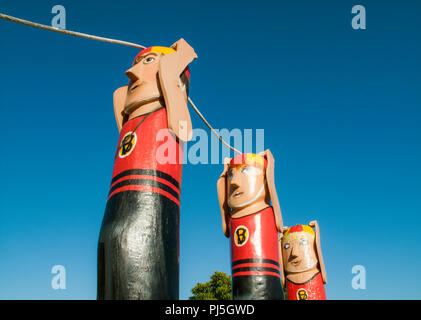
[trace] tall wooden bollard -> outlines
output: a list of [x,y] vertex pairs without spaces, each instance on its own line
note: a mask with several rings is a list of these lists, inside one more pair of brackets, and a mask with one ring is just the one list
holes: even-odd
[[126,73],[130,83],[116,90],[114,94],[114,109],[120,136],[115,157],[112,179],[98,243],[98,299],[179,299],[179,234],[180,196],[183,142],[190,140],[192,135],[192,128],[187,103],[187,95],[190,73],[187,65],[197,57],[194,50],[181,38],[171,48],[163,47],[150,47],[140,52],[136,57],[132,66]]
[[232,292],[234,300],[254,300],[283,299],[283,294],[280,275],[282,266],[279,261],[278,235],[282,228],[282,219],[274,182],[274,161],[272,155],[268,149],[264,154],[241,154],[233,158],[230,162],[225,164],[225,168],[218,181],[217,185],[219,201],[222,215],[222,223],[225,236],[230,238],[231,246],[232,280]]
[[308,225],[297,225],[293,227],[286,228],[283,236],[281,240],[282,248],[282,258],[284,265],[286,285],[288,293],[288,300],[326,300],[326,296],[324,284],[326,284],[326,274],[321,250],[319,228],[317,221],[313,221]]

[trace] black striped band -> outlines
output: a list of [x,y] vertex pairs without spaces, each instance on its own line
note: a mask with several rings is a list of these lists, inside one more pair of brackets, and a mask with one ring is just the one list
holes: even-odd
[[235,266],[239,264],[250,263],[265,263],[272,264],[278,267],[278,268],[280,267],[279,262],[275,261],[276,260],[257,258],[248,258],[250,259],[245,259],[237,260],[232,262],[232,268]]
[[280,272],[278,269],[267,267],[241,267],[233,269],[232,270],[232,275],[234,276],[236,273],[241,272],[249,271],[266,272],[271,272],[275,273],[280,274]]
[[169,193],[174,196],[178,201],[179,199],[179,194],[170,187],[167,185],[161,182],[155,180],[141,179],[128,179],[117,183],[112,187],[110,188],[109,195],[110,195],[116,190],[124,186],[135,185],[142,185],[156,187],[161,189]]
[[120,178],[131,175],[136,175],[155,176],[166,180],[172,184],[178,189],[180,189],[180,187],[179,182],[170,175],[164,172],[158,170],[146,169],[129,169],[131,170],[126,170],[118,174],[114,177],[112,178],[111,185]]

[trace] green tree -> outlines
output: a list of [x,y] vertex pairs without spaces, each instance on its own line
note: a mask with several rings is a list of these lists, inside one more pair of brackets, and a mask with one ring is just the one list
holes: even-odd
[[223,272],[215,271],[215,273],[210,277],[211,281],[204,283],[197,283],[195,287],[191,290],[193,295],[194,296],[189,297],[189,300],[232,300],[231,289],[231,276],[229,276]]

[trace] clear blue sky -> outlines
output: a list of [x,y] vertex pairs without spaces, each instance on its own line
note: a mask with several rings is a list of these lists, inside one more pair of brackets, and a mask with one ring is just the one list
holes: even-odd
[[[420,1],[274,1],[227,0],[198,1],[26,1],[2,0],[0,12],[51,25],[53,5],[62,4],[67,10],[67,29],[135,42],[145,45],[170,45],[182,36],[194,47],[199,57],[191,66],[190,95],[215,128],[265,129],[265,148],[270,148],[276,159],[276,183],[285,225],[303,224],[315,219],[319,221],[328,281],[326,288],[328,299],[420,299],[421,239],[420,235],[421,217],[421,92]],[[127,82],[125,74],[138,50],[133,48],[76,38],[0,21],[1,184],[0,189],[0,299],[96,299],[96,247],[111,176],[118,133],[115,123],[112,102],[112,91]],[[186,299],[197,282],[205,282],[216,269],[230,274],[229,244],[222,232],[215,182],[223,165],[184,165],[181,204],[180,299]],[[356,4],[366,5],[367,30],[351,29],[351,7]],[[67,273],[67,290],[51,289],[52,265],[65,265]],[[352,290],[353,265],[364,265],[367,272],[367,290]],[[205,128],[202,122],[192,111],[194,128]]]

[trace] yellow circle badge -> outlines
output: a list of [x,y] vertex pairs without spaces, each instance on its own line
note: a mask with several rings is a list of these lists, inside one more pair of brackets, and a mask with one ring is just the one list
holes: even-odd
[[246,244],[248,240],[249,236],[249,232],[247,228],[247,227],[241,225],[236,228],[234,234],[234,241],[236,246],[240,247]]
[[123,138],[121,142],[120,148],[118,153],[120,158],[124,158],[128,156],[133,150],[135,146],[137,141],[137,137],[136,133],[132,132],[128,132]]
[[306,290],[302,288],[297,291],[297,299],[300,300],[308,300],[308,294]]

